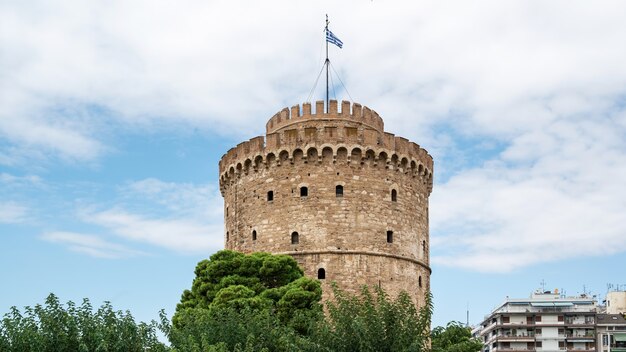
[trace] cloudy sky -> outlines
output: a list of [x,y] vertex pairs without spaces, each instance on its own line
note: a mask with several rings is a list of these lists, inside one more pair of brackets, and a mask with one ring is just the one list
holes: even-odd
[[[365,104],[384,117],[386,130],[406,137],[429,150],[435,161],[435,186],[431,197],[432,287],[435,298],[435,325],[465,318],[468,306],[473,324],[507,296],[524,298],[544,280],[547,289],[560,288],[572,295],[585,291],[604,296],[608,284],[626,284],[626,20],[626,4],[622,1],[294,1],[0,1],[0,283],[0,315],[12,305],[33,305],[53,291],[64,300],[110,300],[117,309],[130,309],[139,320],[154,319],[162,307],[171,314],[183,289],[190,287],[195,263],[222,248],[222,200],[218,189],[217,164],[222,154],[241,141],[264,133],[265,121],[279,109],[306,101],[324,59],[324,15],[329,13],[332,31],[344,42],[344,48],[330,47],[331,61],[347,90],[337,83],[332,96]],[[323,99],[320,86],[311,100]]]

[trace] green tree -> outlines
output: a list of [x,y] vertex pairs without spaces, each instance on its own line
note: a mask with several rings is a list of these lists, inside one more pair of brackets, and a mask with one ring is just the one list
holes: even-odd
[[283,351],[337,352],[383,351],[427,351],[430,337],[431,299],[429,294],[424,306],[417,309],[407,294],[403,293],[393,300],[380,287],[371,291],[365,286],[359,295],[348,294],[333,286],[334,299],[327,303],[326,315],[322,313],[320,304],[321,292],[319,281],[305,277],[293,257],[263,253],[245,254],[229,251],[220,251],[197,265],[191,290],[186,290],[183,294],[171,324],[163,312],[161,316],[161,328],[168,337],[175,351],[212,351],[216,352]]
[[169,350],[165,345],[159,342],[156,335],[157,325],[154,321],[150,324],[142,323],[137,324],[129,312],[114,311],[110,303],[106,302],[94,313],[91,305],[88,299],[84,299],[82,305],[77,307],[71,300],[64,306],[54,294],[50,294],[47,298],[44,305],[37,305],[33,308],[25,307],[23,313],[15,307],[11,308],[9,313],[5,314],[0,324],[0,351],[15,352],[82,351],[164,351]]
[[326,320],[319,323],[317,332],[312,339],[315,343],[316,350],[345,352],[352,351],[356,352],[365,351],[423,351],[427,350],[432,307],[430,293],[427,297],[425,305],[418,310],[408,295],[403,291],[397,298],[391,299],[383,289],[376,287],[372,293],[367,287],[363,287],[360,295],[349,295],[333,286],[334,300],[327,303],[328,315]]
[[479,352],[482,348],[483,344],[480,340],[472,337],[470,328],[465,326],[459,322],[453,321],[448,323],[445,328],[440,326],[433,329],[431,333],[432,345],[432,352]]
[[182,351],[202,351],[217,348],[225,348],[229,351],[248,348],[256,350],[287,351],[292,350],[298,344],[308,342],[304,336],[308,335],[313,323],[321,319],[323,315],[320,303],[321,291],[319,281],[304,276],[296,261],[290,256],[265,253],[245,254],[224,249],[197,264],[191,289],[183,292],[181,300],[172,319],[173,325],[168,327],[166,318],[162,320],[162,327],[176,349]]

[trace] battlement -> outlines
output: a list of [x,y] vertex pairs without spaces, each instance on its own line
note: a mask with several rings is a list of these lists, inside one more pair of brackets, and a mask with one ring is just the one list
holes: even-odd
[[327,113],[325,110],[324,101],[317,101],[315,104],[315,111],[312,111],[312,103],[304,103],[301,105],[295,105],[290,108],[285,108],[278,112],[270,118],[266,125],[266,133],[269,134],[288,126],[312,119],[323,120],[345,120],[360,123],[380,132],[384,132],[384,124],[382,118],[374,111],[358,103],[351,103],[347,101],[341,101],[341,111],[338,110],[339,106],[337,100],[330,100]]
[[266,134],[240,143],[223,155],[219,163],[219,183],[224,202],[224,248],[245,252],[285,253],[294,257],[308,277],[316,277],[323,286],[324,299],[330,299],[330,283],[335,282],[347,292],[358,292],[363,284],[384,288],[392,297],[406,291],[416,305],[422,306],[430,287],[429,248],[429,198],[433,185],[433,159],[425,149],[407,139],[384,131],[383,120],[376,112],[359,104],[332,100],[325,109],[325,102],[306,103],[281,110],[266,123]]

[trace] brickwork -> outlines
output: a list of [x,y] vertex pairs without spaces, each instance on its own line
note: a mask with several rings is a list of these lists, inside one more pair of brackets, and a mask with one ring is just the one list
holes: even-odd
[[267,135],[251,139],[228,151],[220,161],[220,188],[224,201],[226,248],[246,252],[261,251],[290,254],[302,265],[307,275],[317,278],[322,268],[325,276],[322,282],[324,286],[335,280],[341,288],[354,292],[364,285],[379,285],[393,295],[403,290],[409,293],[416,303],[422,303],[429,286],[428,198],[432,189],[433,159],[425,150],[403,138],[384,132],[383,120],[374,111],[355,103],[342,102],[340,112],[336,101],[330,101],[329,113],[324,113],[323,102],[317,102],[315,113],[310,104],[284,109],[272,117],[266,125]]

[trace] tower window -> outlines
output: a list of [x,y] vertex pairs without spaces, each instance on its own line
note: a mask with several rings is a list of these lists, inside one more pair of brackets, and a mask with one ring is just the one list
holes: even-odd
[[418,279],[418,284],[421,289],[422,286],[422,278],[420,275]]
[[303,197],[307,197],[308,195],[308,187],[304,187],[304,186],[300,188],[300,196]]
[[226,240],[228,243],[229,239],[229,233],[227,230],[226,235]]
[[391,194],[391,199],[393,202],[397,202],[397,191],[394,189],[392,189]]
[[341,185],[337,185],[336,188],[336,197],[343,197],[343,186]]
[[325,279],[325,269],[323,268],[319,268],[318,271],[318,279],[322,280]]
[[387,243],[393,243],[393,231],[389,231],[391,230],[387,231]]
[[267,196],[267,201],[273,201],[274,196],[273,191],[268,191]]
[[422,254],[425,259],[426,257],[426,242],[424,239],[422,242]]
[[299,236],[298,232],[292,232],[291,237],[291,244],[299,244]]
[[252,240],[255,241],[257,240],[257,234],[256,230],[253,230],[252,233]]

